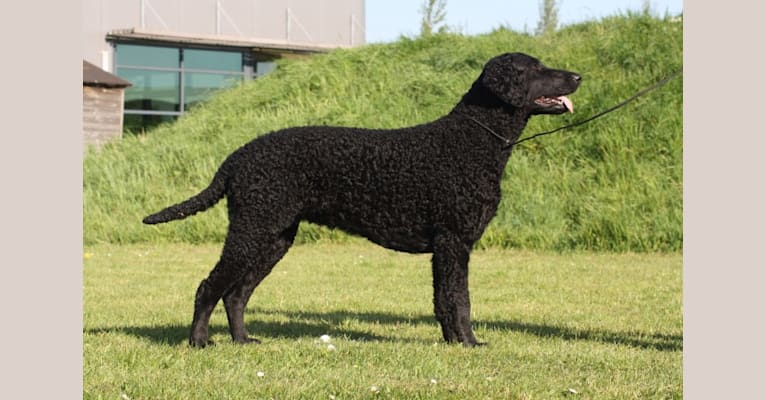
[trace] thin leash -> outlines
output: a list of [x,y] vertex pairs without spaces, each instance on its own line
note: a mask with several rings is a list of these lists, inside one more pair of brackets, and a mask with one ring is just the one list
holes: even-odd
[[661,80],[655,84],[638,92],[629,98],[621,102],[616,105],[583,120],[557,128],[552,130],[539,133],[523,139],[512,142],[508,139],[497,133],[486,125],[469,115],[463,114],[463,115],[494,136],[505,143],[503,150],[507,149],[525,141],[531,140],[541,136],[552,134],[562,130],[572,128],[586,123],[596,119],[625,106],[631,102],[644,95],[663,86],[673,79],[682,74],[682,70],[680,70]]

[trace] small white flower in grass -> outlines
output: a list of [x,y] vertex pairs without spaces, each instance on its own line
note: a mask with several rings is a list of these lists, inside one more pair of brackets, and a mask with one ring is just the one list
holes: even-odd
[[578,391],[572,388],[568,388],[568,392],[571,394],[575,394],[574,395],[578,394]]
[[336,400],[336,396],[335,395],[331,395],[329,396],[330,400]]
[[378,387],[374,385],[372,387],[371,385],[370,391],[377,394],[377,393],[381,392],[380,391],[379,387]]
[[265,373],[261,371],[258,371],[256,374],[256,376],[261,378],[265,377]]
[[331,337],[329,335],[325,334],[321,336],[320,335],[320,340],[324,343],[329,343],[331,341]]
[[122,393],[120,397],[122,398],[120,399],[127,400],[131,400],[131,398],[124,393]]
[[336,351],[336,347],[334,345],[330,344],[327,346],[327,350],[330,351]]
[[432,385],[436,385],[438,383],[436,379],[432,378],[431,380],[430,378],[430,382]]

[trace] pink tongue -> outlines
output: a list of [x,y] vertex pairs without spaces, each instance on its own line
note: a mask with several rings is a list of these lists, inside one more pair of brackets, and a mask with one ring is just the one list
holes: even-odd
[[567,97],[565,96],[561,96],[557,98],[562,101],[567,109],[568,109],[570,113],[573,113],[573,104],[571,100]]

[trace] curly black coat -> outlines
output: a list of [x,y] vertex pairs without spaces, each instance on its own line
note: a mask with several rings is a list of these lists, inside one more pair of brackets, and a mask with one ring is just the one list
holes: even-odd
[[244,323],[244,309],[255,287],[265,278],[291,245],[301,220],[339,228],[391,249],[414,253],[433,253],[432,264],[435,315],[446,341],[457,341],[469,346],[478,344],[471,327],[468,283],[468,263],[471,249],[495,214],[501,197],[500,181],[511,152],[492,132],[512,141],[518,138],[532,114],[559,114],[572,109],[571,102],[564,95],[575,92],[581,77],[571,72],[547,68],[536,59],[520,53],[507,53],[491,59],[478,79],[449,114],[430,123],[394,130],[381,130],[320,126],[290,128],[259,137],[235,151],[224,161],[209,186],[196,196],[145,218],[143,223],[154,224],[184,218],[213,206],[225,195],[228,200],[229,227],[220,260],[197,290],[190,342],[193,346],[205,346],[208,342],[209,316],[222,297],[234,342],[258,342],[248,336]]

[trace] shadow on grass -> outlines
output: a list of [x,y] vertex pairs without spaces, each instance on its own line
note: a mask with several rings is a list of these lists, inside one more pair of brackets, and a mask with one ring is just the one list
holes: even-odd
[[[389,338],[365,332],[345,329],[339,330],[330,324],[322,322],[269,322],[255,321],[247,324],[248,331],[251,336],[264,340],[271,338],[304,338],[309,337],[318,338],[322,335],[331,332],[340,332],[350,340],[359,341],[416,341],[412,339]],[[190,325],[170,325],[166,326],[134,326],[85,329],[83,333],[96,335],[116,333],[130,335],[149,340],[155,343],[167,345],[175,345],[187,343],[190,332]],[[229,336],[228,325],[210,324],[209,333],[211,337],[218,334]]]
[[[615,332],[596,329],[580,329],[515,321],[493,321],[473,320],[474,329],[510,331],[533,335],[544,338],[555,338],[572,341],[581,340],[590,341],[663,351],[681,351],[683,347],[683,339],[682,335],[655,333],[650,334],[638,331]],[[253,314],[277,315],[293,319],[313,321],[321,321],[326,325],[337,326],[348,320],[385,325],[409,324],[413,325],[425,324],[434,325],[434,331],[440,334],[440,330],[434,317],[429,315],[410,316],[385,313],[355,312],[343,310],[324,312],[301,312],[278,310],[257,309],[247,311]]]
[[544,338],[556,338],[571,341],[581,340],[628,346],[638,348],[673,352],[683,350],[683,335],[677,335],[656,333],[650,334],[637,331],[630,331],[616,332],[597,329],[577,329],[566,327],[554,326],[514,321],[475,321],[474,326],[492,330],[503,330],[519,332],[525,334],[529,334]]
[[[355,312],[343,310],[323,312],[304,312],[257,308],[247,310],[248,314],[262,314],[285,318],[291,322],[272,322],[252,321],[248,323],[248,330],[252,336],[262,339],[277,338],[296,338],[317,337],[329,333],[340,334],[351,340],[363,341],[431,343],[440,339],[440,330],[433,316],[420,315],[410,316],[387,313]],[[512,321],[493,321],[473,320],[473,326],[479,330],[488,330],[511,331],[546,338],[574,341],[589,341],[662,351],[674,352],[683,350],[683,339],[682,335],[628,331],[618,332],[596,329],[578,329],[567,327]],[[83,332],[90,334],[121,333],[148,339],[156,343],[171,345],[187,342],[190,326],[171,325],[169,326],[141,326],[87,329]],[[361,331],[351,330],[342,326],[349,320],[384,325],[434,325],[434,340],[422,340],[398,337],[394,334],[386,337]],[[215,324],[210,326],[210,335],[223,334],[228,335],[228,326]]]

